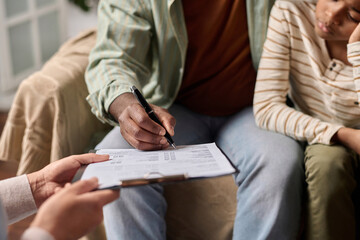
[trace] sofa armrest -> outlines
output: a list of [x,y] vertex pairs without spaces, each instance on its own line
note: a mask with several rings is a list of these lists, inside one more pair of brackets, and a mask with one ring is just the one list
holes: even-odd
[[96,35],[95,30],[90,30],[82,33],[77,37],[65,43],[53,57],[46,63],[42,69],[23,81],[18,90],[9,114],[0,142],[0,158],[8,160],[12,159],[19,162],[18,174],[28,173],[40,169],[49,163],[69,155],[82,153],[90,141],[91,136],[96,132],[108,128],[97,120],[91,112],[90,107],[85,99],[88,93],[84,78],[84,74],[88,61],[88,55],[95,43]]

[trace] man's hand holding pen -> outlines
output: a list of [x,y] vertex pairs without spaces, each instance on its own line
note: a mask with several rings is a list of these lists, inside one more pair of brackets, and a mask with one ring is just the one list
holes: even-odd
[[149,104],[160,121],[163,127],[152,120],[139,102],[132,93],[124,93],[115,99],[110,106],[109,110],[112,115],[119,123],[121,133],[125,140],[136,149],[143,150],[154,150],[165,149],[169,147],[168,141],[165,137],[166,131],[172,136],[174,135],[174,129],[176,122],[175,118],[165,109],[151,104]]

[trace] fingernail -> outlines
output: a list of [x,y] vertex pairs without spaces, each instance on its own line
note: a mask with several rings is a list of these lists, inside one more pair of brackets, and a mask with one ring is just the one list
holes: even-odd
[[159,133],[159,135],[165,135],[166,132],[163,128]]
[[162,138],[160,142],[161,145],[162,143],[162,145],[167,143],[167,140],[164,138]]

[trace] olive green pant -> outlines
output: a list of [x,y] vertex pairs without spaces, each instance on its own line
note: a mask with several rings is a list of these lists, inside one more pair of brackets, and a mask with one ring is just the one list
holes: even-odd
[[358,164],[358,155],[344,146],[336,145],[331,146],[319,144],[307,146],[305,153],[305,172],[307,185],[307,193],[308,199],[307,204],[305,232],[306,239],[319,239],[323,240],[332,239],[355,239],[355,234],[356,230],[355,223],[355,209],[352,197],[357,184],[356,179]]

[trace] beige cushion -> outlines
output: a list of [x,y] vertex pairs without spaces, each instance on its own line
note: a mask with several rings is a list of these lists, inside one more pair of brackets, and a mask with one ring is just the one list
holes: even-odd
[[168,211],[166,217],[168,239],[177,239],[197,240],[208,239],[206,240],[232,239],[233,222],[236,214],[236,192],[237,188],[231,175],[225,177],[221,177],[203,180],[197,180],[169,185],[165,187],[165,195],[168,205]]
[[88,144],[91,136],[96,132],[110,127],[100,123],[90,111],[89,106],[85,99],[88,93],[84,78],[84,72],[88,62],[88,55],[95,42],[96,32],[90,29],[64,44],[60,49],[44,66],[41,71],[35,73],[23,81],[17,92],[0,140],[0,159],[13,159],[19,162],[18,174],[28,173],[37,170],[54,161],[68,155],[82,153]]

